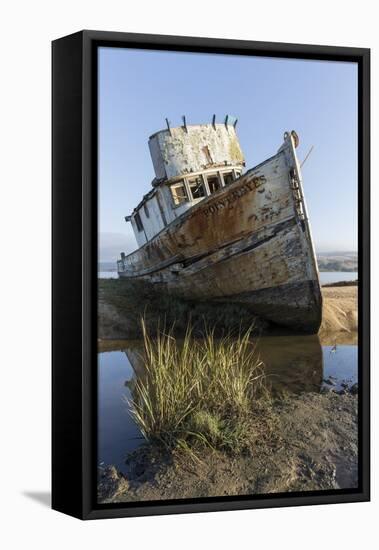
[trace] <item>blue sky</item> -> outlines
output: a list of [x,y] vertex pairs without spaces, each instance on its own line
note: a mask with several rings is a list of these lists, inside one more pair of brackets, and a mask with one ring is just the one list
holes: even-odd
[[121,249],[127,253],[136,248],[131,226],[123,220],[150,189],[154,173],[148,147],[148,136],[165,127],[166,116],[174,127],[181,124],[181,116],[186,114],[187,124],[209,123],[214,113],[220,123],[228,113],[238,118],[237,131],[248,169],[273,155],[281,145],[284,131],[295,129],[301,139],[297,154],[301,162],[313,144],[314,149],[303,168],[303,185],[317,252],[357,250],[357,67],[355,63],[309,61],[207,54],[182,53],[114,48],[100,48],[99,53],[99,205],[100,261],[115,261]]

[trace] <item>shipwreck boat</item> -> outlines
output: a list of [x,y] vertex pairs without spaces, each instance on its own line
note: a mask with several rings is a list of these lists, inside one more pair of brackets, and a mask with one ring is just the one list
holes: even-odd
[[294,131],[285,133],[283,143],[276,154],[253,168],[245,171],[245,160],[237,137],[235,125],[227,117],[224,124],[215,123],[189,126],[171,127],[153,134],[148,141],[156,177],[153,181],[151,190],[126,219],[132,225],[139,248],[127,256],[123,253],[117,263],[119,277],[142,279],[154,284],[158,289],[191,300],[234,302],[248,304],[253,313],[276,324],[311,333],[317,333],[321,322],[322,299],[317,265],[303,191],[300,167],[296,153],[298,138]]

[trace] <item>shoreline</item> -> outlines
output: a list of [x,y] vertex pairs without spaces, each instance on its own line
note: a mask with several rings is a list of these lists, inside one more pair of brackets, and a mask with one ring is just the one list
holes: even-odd
[[98,500],[102,503],[109,503],[190,498],[230,495],[251,495],[301,491],[330,490],[356,487],[358,482],[357,462],[358,450],[357,416],[358,412],[357,396],[348,391],[342,394],[331,392],[323,394],[310,393],[285,398],[274,403],[275,426],[270,436],[254,442],[249,450],[236,455],[204,449],[198,462],[179,452],[166,452],[154,444],[146,444],[128,455],[126,462],[127,474],[121,474],[113,465],[99,471]]
[[322,287],[323,301],[323,306],[322,321],[319,333],[320,339],[345,338],[351,337],[357,344],[358,322],[358,289],[357,285],[337,285]]
[[[242,322],[241,329],[246,330],[253,322],[255,330],[264,335],[279,332],[285,333],[285,329],[272,329],[267,322],[253,316],[247,307],[237,304],[191,303],[165,296],[151,294],[149,287],[137,283],[125,285],[124,281],[119,281],[111,279],[100,279],[99,284],[99,310],[98,324],[99,328],[98,337],[99,341],[137,339],[141,337],[140,324],[140,317],[145,315],[149,318],[150,330],[159,323],[159,318],[165,319],[169,326],[174,320],[179,337],[186,329],[188,320],[201,331],[204,326],[204,320],[206,316],[209,325],[215,325],[221,332],[232,330]],[[358,319],[358,287],[354,281],[350,284],[344,282],[322,287],[323,304],[322,321],[318,334],[322,343],[327,342],[333,345],[337,339],[341,343],[357,343]]]
[[[358,427],[357,385],[338,391],[331,385],[320,393],[313,391],[297,394],[290,394],[274,400],[272,411],[275,419],[272,437],[253,442],[249,450],[236,455],[203,449],[198,463],[176,451],[169,453],[163,451],[155,444],[147,443],[128,455],[125,476],[111,465],[99,471],[98,496],[99,502],[108,503],[206,497],[213,496],[274,493],[352,488],[357,485]],[[323,318],[318,336],[321,345],[349,344],[356,345],[358,324],[357,307],[357,284],[336,284],[331,286],[322,287],[323,301]],[[102,351],[114,349],[118,342],[124,340],[129,326],[115,305],[120,296],[115,293],[108,301],[104,295],[100,301],[100,337],[98,345]],[[183,313],[182,305],[167,300],[162,303],[173,315]],[[123,295],[121,308],[125,313],[133,308],[133,300],[126,300]],[[272,335],[259,320],[257,326],[263,337]],[[217,306],[211,313],[211,318],[218,318],[220,310]],[[231,310],[233,316],[242,315],[239,308]],[[205,311],[201,310],[194,313],[199,315]],[[133,332],[133,339],[140,336]]]

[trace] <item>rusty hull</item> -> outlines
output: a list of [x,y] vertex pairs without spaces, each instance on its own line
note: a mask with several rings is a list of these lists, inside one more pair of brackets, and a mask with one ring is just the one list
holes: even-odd
[[154,238],[139,249],[117,263],[120,277],[142,278],[175,295],[194,300],[217,300],[248,303],[253,312],[274,323],[310,333],[316,333],[320,327],[322,301],[317,268],[302,189],[300,171],[296,156],[293,138],[289,136],[277,154],[251,170],[227,187],[221,189],[192,208],[168,226]]

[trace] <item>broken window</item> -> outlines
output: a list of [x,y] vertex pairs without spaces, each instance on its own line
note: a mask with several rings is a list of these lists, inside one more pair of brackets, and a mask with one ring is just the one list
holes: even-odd
[[200,198],[205,197],[205,189],[202,177],[198,176],[199,177],[189,179],[188,181],[192,196],[193,199],[197,199]]
[[171,192],[173,200],[175,205],[178,205],[189,200],[188,197],[184,182],[182,181],[171,185]]
[[231,184],[234,180],[233,172],[226,172],[224,173],[223,174],[224,184],[227,185]]
[[221,182],[218,176],[218,174],[210,174],[212,175],[207,175],[207,181],[210,193],[212,194],[213,193],[219,189],[221,188]]
[[134,219],[137,227],[138,231],[141,232],[143,231],[143,225],[140,216],[141,215],[137,212],[135,215]]

